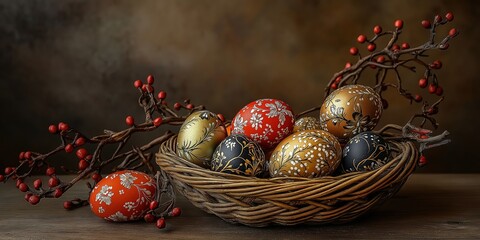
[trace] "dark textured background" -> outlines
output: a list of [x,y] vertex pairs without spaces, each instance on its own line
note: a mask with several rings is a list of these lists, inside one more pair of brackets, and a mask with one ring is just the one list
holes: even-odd
[[[321,104],[324,86],[332,74],[340,70],[346,61],[355,60],[347,53],[359,33],[371,34],[372,25],[379,24],[388,30],[396,18],[405,19],[405,32],[402,37],[413,45],[425,41],[428,35],[419,24],[422,19],[451,10],[455,15],[454,25],[461,31],[461,35],[453,41],[448,52],[435,52],[431,58],[441,58],[445,67],[438,73],[447,97],[440,110],[440,130],[448,129],[451,133],[452,144],[426,152],[431,164],[419,171],[440,172],[479,172],[480,166],[477,148],[479,109],[478,61],[480,29],[478,25],[479,7],[476,1],[223,1],[43,1],[2,1],[0,3],[0,102],[1,106],[0,131],[1,168],[16,162],[18,151],[28,149],[45,151],[57,145],[57,138],[50,136],[47,131],[48,124],[66,120],[70,125],[91,135],[100,133],[105,128],[116,130],[124,128],[124,118],[128,113],[140,118],[141,110],[136,106],[137,92],[132,86],[133,81],[150,73],[155,74],[157,81],[156,88],[166,90],[170,97],[169,102],[179,101],[187,97],[198,103],[206,104],[210,110],[223,113],[230,119],[245,104],[255,99],[270,97],[282,99],[298,111]],[[419,106],[409,106],[404,99],[393,95],[389,108],[384,114],[381,125],[388,123],[403,124]],[[420,75],[405,73],[405,81],[410,82],[413,93],[421,91],[415,85]],[[61,159],[67,165],[77,161]]]

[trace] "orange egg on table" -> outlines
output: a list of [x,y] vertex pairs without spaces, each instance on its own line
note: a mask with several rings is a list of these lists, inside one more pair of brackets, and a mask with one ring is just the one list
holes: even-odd
[[99,217],[114,222],[121,222],[137,220],[143,217],[145,213],[149,208],[149,204],[154,199],[156,192],[156,184],[153,178],[142,172],[127,170],[126,170],[113,173],[107,176],[97,183],[90,195],[90,206],[93,213]]

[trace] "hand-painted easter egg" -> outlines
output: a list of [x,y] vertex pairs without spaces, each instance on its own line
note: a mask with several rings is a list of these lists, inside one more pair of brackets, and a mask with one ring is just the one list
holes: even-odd
[[250,103],[241,109],[234,118],[232,134],[243,134],[254,141],[260,144],[264,148],[268,149],[274,146],[293,131],[294,117],[291,107],[282,101],[274,99],[261,99]]
[[376,169],[386,164],[389,160],[390,148],[388,144],[380,135],[370,132],[365,132],[358,134],[351,138],[344,148],[343,152],[342,163],[340,168],[343,173],[347,172],[364,171],[368,171]]
[[283,176],[294,177],[306,177],[310,178],[331,175],[340,164],[342,152],[341,146],[335,136],[323,130],[306,130],[294,133],[283,140],[279,143],[273,152],[269,164],[269,172],[271,177],[279,177]]
[[98,182],[90,194],[89,202],[92,212],[99,217],[114,222],[121,222],[137,220],[143,217],[145,213],[149,208],[149,204],[154,199],[156,192],[156,184],[153,178],[144,173],[130,170],[126,170],[113,173],[107,176]]
[[380,96],[370,87],[361,85],[347,85],[332,92],[325,100],[320,109],[320,122],[323,130],[330,132],[342,142],[347,142],[348,139],[359,133],[371,130],[376,126],[381,116],[383,108]]
[[227,135],[226,130],[221,121],[216,114],[206,110],[192,113],[184,122],[179,131],[177,141],[177,154],[181,157],[186,159],[202,167],[209,167],[210,162],[214,151],[217,146]]
[[259,144],[240,134],[234,134],[236,135],[231,135],[224,139],[217,147],[212,157],[211,168],[214,171],[235,174],[249,176],[259,176],[264,172],[265,158],[264,152]]
[[303,117],[298,119],[297,119],[294,124],[294,127],[293,132],[297,132],[306,130],[321,129],[320,123],[318,119],[313,117]]

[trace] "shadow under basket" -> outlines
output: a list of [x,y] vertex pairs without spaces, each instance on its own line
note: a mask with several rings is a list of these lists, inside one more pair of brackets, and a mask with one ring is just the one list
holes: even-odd
[[349,173],[337,176],[330,176],[310,179],[286,177],[265,179],[241,176],[216,172],[202,168],[176,155],[176,146],[177,136],[175,135],[162,144],[156,158],[157,162],[161,169],[167,176],[171,184],[195,206],[207,212],[215,215],[230,223],[238,223],[250,226],[261,227],[272,225],[322,224],[336,224],[350,222],[373,208],[378,206],[398,192],[416,167],[419,156],[418,148],[410,141],[388,141],[392,149],[391,160],[385,165],[373,171]]

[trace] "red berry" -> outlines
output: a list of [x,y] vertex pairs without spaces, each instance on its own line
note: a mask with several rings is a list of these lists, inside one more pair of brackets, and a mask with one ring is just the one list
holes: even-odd
[[144,218],[145,222],[150,223],[155,221],[155,216],[152,214],[149,213],[145,214]]
[[431,24],[430,21],[426,20],[423,20],[421,23],[421,24],[424,28],[429,29],[431,28]]
[[338,86],[336,83],[332,83],[330,87],[335,90],[336,88],[337,90]]
[[144,92],[146,92],[146,88],[147,84],[143,84],[142,82],[141,90]]
[[351,55],[357,55],[358,53],[358,48],[354,47],[351,47],[349,51]]
[[410,45],[407,43],[402,43],[401,47],[402,49],[406,49],[410,48]]
[[434,114],[438,113],[438,108],[437,107],[433,107],[429,109],[428,109],[427,113],[431,115]]
[[86,169],[89,165],[89,162],[83,159],[81,159],[78,163],[78,169],[82,171]]
[[20,152],[19,155],[18,159],[21,160],[23,160],[25,157],[25,152]]
[[57,133],[58,130],[57,126],[52,124],[52,126],[51,124],[48,128],[48,131],[53,134]]
[[435,93],[436,95],[441,96],[443,93],[443,88],[441,86],[437,86]]
[[26,151],[24,155],[25,160],[26,159],[30,159],[31,157],[31,152],[30,151]]
[[422,96],[417,94],[416,96],[415,94],[414,100],[417,102],[421,102],[423,98],[422,97]]
[[154,92],[154,88],[150,85],[146,85],[145,90],[146,88],[146,92],[150,93]]
[[367,50],[371,52],[375,50],[376,49],[376,45],[374,43],[370,43],[369,45],[368,43]]
[[164,218],[159,218],[156,223],[156,227],[160,229],[166,228],[165,227],[166,225],[165,220]]
[[186,107],[188,110],[192,110],[194,107],[194,105],[192,104],[187,104]]
[[39,203],[40,199],[40,197],[36,195],[33,195],[29,197],[28,201],[30,204],[35,205]]
[[394,26],[398,29],[402,29],[403,27],[403,20],[399,20],[401,19],[397,20],[394,22]]
[[337,84],[339,84],[341,81],[343,77],[342,75],[341,75],[337,77],[334,82]]
[[150,86],[151,85],[154,83],[154,76],[150,74],[150,75],[147,76],[147,82]]
[[174,105],[174,109],[177,110],[179,110],[181,108],[181,104],[179,103],[175,103]]
[[158,118],[155,118],[153,122],[154,126],[158,126],[157,127],[161,125],[163,121],[164,120],[160,117],[156,117]]
[[392,48],[390,49],[393,51],[398,51],[400,48],[401,47],[397,44],[393,44]]
[[126,124],[129,126],[133,126],[134,124],[134,118],[131,116],[127,116],[125,120]]
[[447,12],[447,15],[446,13],[445,18],[449,21],[453,21],[454,17],[454,16],[452,12]]
[[74,148],[72,145],[73,144],[67,144],[64,149],[65,151],[65,152],[69,153],[73,152]]
[[366,40],[366,36],[362,34],[357,37],[357,42],[362,43],[364,43]]
[[171,216],[176,217],[176,216],[180,216],[181,214],[181,208],[177,207],[173,208],[171,212]]
[[42,187],[42,180],[40,179],[36,179],[33,183],[34,188],[38,190],[39,189]]
[[54,187],[58,186],[59,182],[58,178],[55,177],[51,177],[48,182],[49,183],[49,187]]
[[165,93],[167,92],[161,91],[158,93],[158,99],[162,99],[161,100],[165,99],[167,94]]
[[56,172],[54,167],[48,167],[46,170],[46,174],[47,176],[51,176],[55,174],[55,172]]
[[419,87],[424,88],[428,85],[428,80],[425,78],[421,78],[419,81]]
[[22,182],[24,181],[20,178],[18,179],[17,179],[16,183],[16,187],[19,188],[20,184],[24,183]]
[[70,127],[69,126],[67,123],[61,122],[58,124],[58,129],[61,131],[68,131]]
[[427,164],[427,160],[425,156],[423,155],[421,155],[419,159],[419,165],[422,166],[426,164]]
[[385,61],[385,57],[384,56],[380,56],[375,60],[379,63],[383,63]]
[[76,151],[76,155],[79,159],[83,159],[84,158],[88,155],[88,151],[84,148],[81,148]]
[[96,182],[99,182],[102,178],[102,177],[99,173],[95,173],[92,175],[92,179]]
[[159,202],[155,200],[153,201],[151,201],[149,207],[151,211],[152,209],[152,211],[156,209],[157,207],[158,209],[159,203]]
[[3,182],[5,180],[5,176],[0,174],[0,182]]
[[136,88],[140,88],[144,85],[143,84],[141,80],[138,80],[134,81],[134,87]]
[[86,141],[85,138],[81,137],[80,137],[75,141],[75,145],[77,146],[81,146],[84,145]]
[[441,22],[442,21],[442,17],[440,15],[436,15],[434,18],[434,21],[437,22]]
[[18,188],[21,192],[25,192],[28,191],[29,188],[28,188],[27,184],[26,184],[22,182],[22,183],[19,184]]
[[56,188],[53,194],[54,198],[58,198],[62,196],[63,194],[63,190],[61,188],[57,188],[57,190]]
[[382,28],[378,25],[376,25],[375,27],[374,25],[373,32],[376,34],[380,34],[382,32]]
[[433,94],[437,92],[436,91],[437,88],[435,84],[431,83],[428,88],[429,93]]
[[34,194],[31,193],[27,193],[27,195],[26,193],[24,197],[25,201],[27,201],[28,202],[30,197]]
[[6,167],[4,171],[5,174],[8,175],[14,172],[15,169],[12,167]]
[[349,68],[353,65],[349,62],[346,62],[345,67],[345,69]]
[[74,204],[70,201],[65,201],[63,204],[64,209],[68,210],[72,209],[73,205]]
[[452,28],[451,30],[450,28],[449,35],[450,37],[454,37],[457,33],[457,32],[456,28]]
[[217,114],[217,118],[222,122],[225,122],[225,116],[224,118],[223,114]]
[[441,61],[439,60],[435,60],[433,63],[434,68],[437,69],[441,69],[443,65]]

